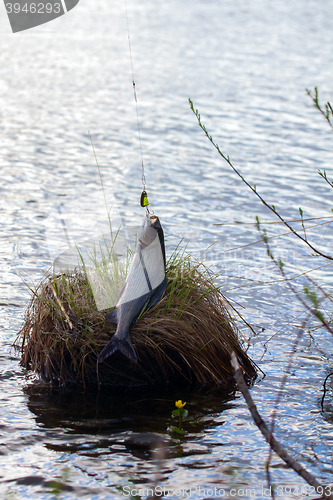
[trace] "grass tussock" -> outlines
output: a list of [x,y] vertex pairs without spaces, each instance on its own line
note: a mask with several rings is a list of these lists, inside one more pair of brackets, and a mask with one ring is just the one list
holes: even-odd
[[219,289],[214,286],[213,277],[203,265],[193,261],[176,250],[167,263],[168,286],[163,299],[151,309],[143,311],[131,330],[131,338],[137,352],[139,360],[136,366],[118,352],[102,363],[97,365],[97,356],[115,332],[116,326],[104,322],[105,311],[101,312],[97,310],[90,285],[84,273],[79,272],[49,276],[42,281],[34,292],[25,316],[25,321],[16,341],[22,351],[21,363],[27,369],[37,372],[45,379],[51,382],[66,385],[72,382],[81,384],[100,383],[116,387],[139,386],[185,382],[216,387],[232,391],[234,387],[230,358],[231,352],[235,351],[240,365],[248,381],[256,377],[254,365],[241,347],[236,330],[225,299]]

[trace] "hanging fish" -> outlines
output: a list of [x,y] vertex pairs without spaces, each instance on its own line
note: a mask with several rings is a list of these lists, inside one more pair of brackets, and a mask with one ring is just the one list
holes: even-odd
[[133,362],[137,364],[137,355],[130,338],[130,328],[137,319],[145,305],[149,308],[158,303],[161,299],[166,288],[167,280],[165,273],[165,257],[164,236],[162,228],[158,217],[147,215],[139,233],[137,245],[124,286],[121,292],[120,297],[116,305],[116,309],[106,314],[105,318],[106,322],[118,324],[114,335],[98,356],[98,362],[101,362],[118,350],[119,350]]

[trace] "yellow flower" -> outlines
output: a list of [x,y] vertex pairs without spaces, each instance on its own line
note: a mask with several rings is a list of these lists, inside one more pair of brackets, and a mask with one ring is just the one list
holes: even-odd
[[183,408],[186,404],[186,402],[182,403],[182,401],[180,400],[175,402],[175,406],[179,409]]

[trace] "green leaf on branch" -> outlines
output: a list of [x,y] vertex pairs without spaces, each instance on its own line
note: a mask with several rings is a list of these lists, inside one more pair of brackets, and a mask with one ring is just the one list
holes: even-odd
[[318,319],[324,324],[326,324],[325,318],[324,317],[322,313],[320,312],[322,311],[317,310],[316,309],[314,313]]
[[310,300],[317,309],[319,302],[319,301],[316,294],[313,290],[310,290],[306,285],[304,288],[304,292],[306,295]]

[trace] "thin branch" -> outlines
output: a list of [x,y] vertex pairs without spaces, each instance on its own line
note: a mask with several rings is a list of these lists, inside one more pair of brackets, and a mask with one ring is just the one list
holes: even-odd
[[311,245],[304,237],[297,233],[283,217],[279,215],[274,205],[269,205],[262,197],[257,191],[256,186],[252,187],[233,165],[230,160],[229,156],[225,156],[222,152],[219,147],[214,141],[212,137],[208,132],[204,124],[202,124],[200,115],[198,111],[194,109],[193,102],[189,98],[190,107],[193,112],[196,116],[200,127],[204,132],[206,136],[212,144],[216,149],[220,155],[230,166],[233,170],[250,189],[260,200],[263,204],[279,218],[293,234],[300,239],[306,244],[317,254],[321,256],[330,260],[333,260],[333,257],[325,254],[321,252]]
[[326,385],[328,378],[332,376],[333,374],[333,372],[332,372],[328,374],[325,379],[323,386],[324,391],[323,394],[322,398],[321,403],[322,412],[324,412],[324,408],[323,406],[326,393],[327,392]]
[[[302,324],[298,331],[298,333],[293,345],[289,358],[287,368],[283,377],[282,378],[280,386],[276,400],[274,406],[272,414],[270,429],[271,437],[273,434],[278,406],[288,377],[292,364],[294,355],[296,351],[297,346],[303,334],[305,326],[308,321],[308,317],[304,319]],[[272,449],[270,446],[269,454],[266,465],[266,470],[269,479],[269,468],[272,456]]]
[[318,172],[318,174],[331,186],[329,187],[333,187],[333,183],[327,178],[327,175],[325,169],[322,173],[319,169]]
[[324,485],[321,485],[314,476],[307,471],[303,466],[287,453],[287,452],[275,438],[268,428],[258,411],[245,382],[234,351],[231,356],[231,364],[233,368],[236,381],[239,389],[242,393],[252,417],[255,423],[263,435],[273,451],[290,467],[302,477],[307,483],[315,488],[316,492],[326,499],[333,500],[333,496],[330,492],[330,488]]
[[[286,221],[284,221],[289,223],[302,222],[302,223],[306,221],[317,220],[330,219],[330,221],[325,222],[325,224],[329,223],[333,220],[333,216],[325,216],[323,217],[315,217],[307,218],[295,219]],[[251,222],[233,221],[234,222],[214,223],[213,226],[238,225],[253,225],[257,224],[255,222]],[[280,224],[283,222],[281,221],[262,221],[261,223],[266,225],[267,224]],[[317,226],[312,226],[315,227]]]
[[309,95],[312,100],[315,107],[315,108],[319,110],[320,112],[324,117],[332,129],[333,129],[333,125],[331,121],[331,120],[333,116],[333,112],[331,104],[328,101],[325,105],[325,112],[322,108],[319,103],[319,96],[318,89],[316,86],[314,89],[314,95],[313,95],[311,90],[307,89],[306,88],[307,95]]
[[[257,218],[257,227],[258,231],[262,234],[262,238],[267,250],[267,254],[278,268],[284,280],[288,286],[293,292],[304,307],[310,311],[316,318],[320,320],[322,324],[326,329],[328,331],[333,335],[333,331],[330,325],[331,321],[325,321],[323,316],[317,307],[319,301],[316,296],[312,297],[312,295],[310,291],[305,290],[309,297],[314,299],[314,307],[309,307],[295,288],[291,282],[291,279],[288,279],[283,269],[284,264],[281,259],[277,262],[272,253],[269,246],[268,239],[266,235],[265,230],[261,231],[260,225],[259,218]],[[314,282],[308,275],[304,276],[312,283],[316,285],[319,290],[323,293],[324,297],[332,301],[330,297],[319,285],[314,283]]]
[[[228,249],[223,252],[225,253],[251,246],[260,242],[262,240],[258,240],[253,242]],[[291,236],[291,232],[284,232],[286,233],[277,234],[273,236],[268,237],[269,240],[276,239],[286,236]],[[330,217],[331,220],[326,222],[309,226],[306,227],[306,230],[315,228],[324,225],[331,224],[332,221],[332,217]],[[248,224],[254,225],[258,224],[255,222],[251,223]],[[213,224],[213,226],[219,225],[223,225],[221,224]],[[299,231],[301,229],[296,229],[295,232]],[[280,220],[276,223],[281,224]],[[262,224],[266,224],[266,222],[261,222]]]

